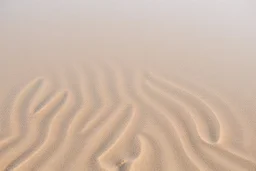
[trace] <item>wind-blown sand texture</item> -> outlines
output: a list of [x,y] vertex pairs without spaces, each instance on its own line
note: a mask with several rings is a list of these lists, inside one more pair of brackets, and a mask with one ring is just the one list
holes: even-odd
[[190,0],[168,1],[114,1],[46,1],[19,1],[12,0],[0,2],[0,124],[0,171],[256,171],[256,83],[255,79],[256,67],[255,57],[256,25],[251,19],[256,17],[253,2],[239,0],[227,1],[194,1]]
[[[234,112],[231,106],[220,96],[215,94],[208,90],[196,88],[192,85],[182,83],[174,79],[170,79],[151,71],[139,70],[131,70],[118,64],[102,62],[98,63],[87,63],[65,68],[60,84],[65,84],[66,88],[58,89],[45,77],[37,77],[10,93],[1,109],[1,122],[4,122],[1,132],[0,149],[0,170],[7,170],[111,170],[216,170],[223,171],[227,170],[238,171],[246,170],[251,171],[256,170],[255,158],[243,151],[245,130],[241,129],[243,118]],[[203,96],[210,99],[205,100]]]

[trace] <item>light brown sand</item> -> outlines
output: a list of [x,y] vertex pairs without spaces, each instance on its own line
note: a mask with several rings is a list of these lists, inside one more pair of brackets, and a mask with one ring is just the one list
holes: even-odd
[[67,1],[35,1],[29,0],[21,1],[11,0],[0,2],[0,156],[0,171],[83,171],[236,171],[256,171],[256,86],[255,75],[256,71],[255,46],[256,39],[255,10],[255,3],[241,0],[205,1],[201,0],[159,1]]

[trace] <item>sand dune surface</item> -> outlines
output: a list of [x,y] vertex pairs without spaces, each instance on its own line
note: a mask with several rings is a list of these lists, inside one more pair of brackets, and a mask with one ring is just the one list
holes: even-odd
[[256,80],[255,43],[256,39],[255,24],[254,3],[240,0],[215,2],[198,0],[164,1],[120,1],[116,2],[84,1],[18,1],[12,0],[0,2],[0,61],[0,171],[256,171]]

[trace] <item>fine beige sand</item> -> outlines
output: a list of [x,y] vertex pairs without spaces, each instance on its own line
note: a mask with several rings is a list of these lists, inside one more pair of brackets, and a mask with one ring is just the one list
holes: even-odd
[[249,0],[233,0],[213,1],[207,0],[113,1],[86,0],[41,1],[23,0],[0,1],[0,171],[210,171],[256,171],[256,51],[255,47],[256,37],[256,4]]

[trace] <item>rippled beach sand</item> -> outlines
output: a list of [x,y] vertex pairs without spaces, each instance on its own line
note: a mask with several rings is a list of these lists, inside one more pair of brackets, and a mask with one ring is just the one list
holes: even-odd
[[92,1],[72,0],[54,1],[11,0],[0,2],[0,170],[9,171],[171,171],[256,171],[256,83],[255,79],[256,67],[256,52],[255,45],[256,39],[255,2],[246,0],[205,1],[201,0],[119,1]]

